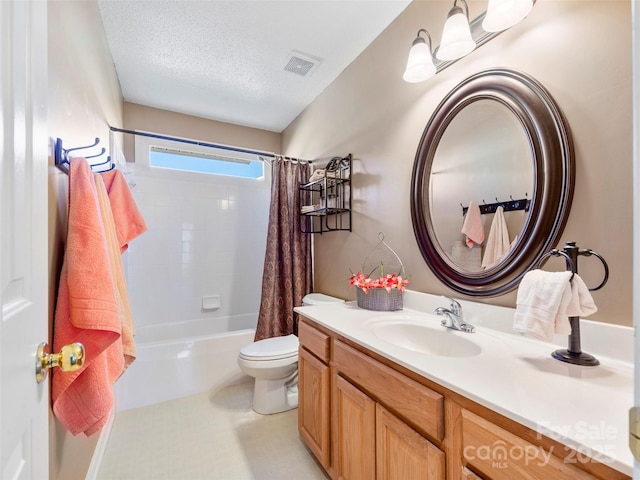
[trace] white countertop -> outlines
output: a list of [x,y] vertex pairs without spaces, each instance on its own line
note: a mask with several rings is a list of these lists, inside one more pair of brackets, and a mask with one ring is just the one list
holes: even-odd
[[[555,349],[566,348],[566,343],[557,345],[527,338],[511,332],[514,309],[462,301],[465,320],[476,327],[476,333],[457,332],[440,326],[440,318],[432,314],[434,306],[449,306],[443,297],[406,291],[403,310],[395,312],[380,312],[361,309],[353,302],[296,307],[295,311],[349,339],[449,389],[576,450],[575,462],[587,455],[628,475],[632,475],[633,457],[628,446],[628,412],[633,404],[632,328],[615,326],[582,320],[582,350],[595,355],[601,363],[595,367],[576,366],[558,361],[549,356]],[[426,323],[451,335],[461,336],[480,347],[479,353],[464,357],[445,357],[401,348],[373,334],[372,324],[385,320],[409,323]],[[591,342],[586,349],[586,338]]]

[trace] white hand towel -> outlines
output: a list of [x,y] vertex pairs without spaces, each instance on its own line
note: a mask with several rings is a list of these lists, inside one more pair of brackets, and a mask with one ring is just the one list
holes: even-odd
[[585,284],[577,274],[571,279],[572,272],[547,272],[540,270],[534,270],[527,273],[523,278],[518,289],[513,329],[517,331],[547,341],[551,341],[554,334],[570,335],[571,327],[568,320],[568,316],[586,316],[598,311]]
[[597,307],[586,285],[579,275],[575,274],[570,283],[571,287],[571,297],[565,312],[567,316],[587,316],[597,312]]
[[571,272],[548,272],[540,270],[532,270],[524,276],[518,288],[513,328],[518,332],[530,335],[543,340],[550,341],[555,333],[570,333],[570,326],[567,318],[559,313],[566,310],[569,298],[565,293],[570,290],[570,284]]
[[471,201],[466,214],[464,220],[461,232],[466,235],[466,243],[469,248],[473,248],[474,244],[480,244],[484,241],[485,235],[480,210],[478,205],[473,201]]
[[486,245],[482,265],[485,268],[489,268],[500,262],[509,251],[510,247],[509,235],[504,215],[503,207],[499,206],[496,210],[491,226]]

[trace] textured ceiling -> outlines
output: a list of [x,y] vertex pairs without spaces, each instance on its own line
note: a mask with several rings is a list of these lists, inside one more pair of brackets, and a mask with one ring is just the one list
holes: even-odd
[[[201,1],[99,0],[100,11],[125,101],[236,124],[280,132],[340,74],[389,24],[409,4],[411,0],[299,0],[277,1],[269,0]],[[283,70],[292,51],[321,61],[308,75],[303,76]]]

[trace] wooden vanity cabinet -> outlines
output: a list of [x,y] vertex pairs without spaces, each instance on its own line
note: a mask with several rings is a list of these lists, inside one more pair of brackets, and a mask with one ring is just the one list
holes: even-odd
[[376,464],[375,459],[375,413],[376,405],[374,401],[339,375],[335,375],[333,379],[332,398],[332,458],[333,478],[343,480],[360,480],[375,479]]
[[437,480],[445,478],[445,456],[443,452],[379,404],[376,404],[376,463],[378,480],[411,479]]
[[[425,435],[437,441],[442,440],[444,433],[443,408],[443,396],[391,369],[339,340],[333,340],[332,369],[332,450],[335,478],[349,480],[415,480],[443,480],[445,476],[444,453],[428,439]],[[411,426],[404,420],[413,422]]]
[[503,480],[524,479],[630,480],[629,476],[576,452],[513,421],[412,372],[302,317],[299,324],[300,350],[299,430],[302,438],[333,480],[357,480]]
[[298,334],[300,343],[298,364],[299,376],[298,427],[300,435],[308,447],[326,471],[330,469],[330,370],[328,365],[330,342],[329,336],[306,323],[299,322]]
[[333,432],[332,449],[334,478],[342,480],[367,480],[371,479],[384,480],[400,479],[405,480],[444,480],[444,453],[381,405],[339,375],[335,375],[332,401],[333,409]]

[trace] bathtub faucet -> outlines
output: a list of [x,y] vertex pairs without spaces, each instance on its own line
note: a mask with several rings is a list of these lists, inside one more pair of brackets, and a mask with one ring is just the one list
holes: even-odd
[[475,330],[474,326],[464,322],[463,317],[462,307],[458,301],[448,297],[444,297],[449,299],[450,303],[449,309],[442,307],[435,308],[435,313],[440,316],[445,316],[440,323],[445,327],[469,333],[473,333]]

